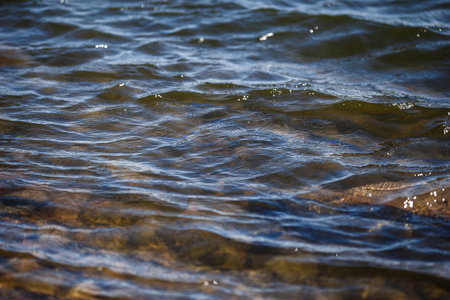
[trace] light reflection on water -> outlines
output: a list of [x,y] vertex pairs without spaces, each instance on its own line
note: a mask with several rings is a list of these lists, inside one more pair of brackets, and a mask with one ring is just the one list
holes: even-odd
[[0,297],[7,299],[128,299],[171,298],[216,299],[273,298],[344,299],[353,298],[444,299],[449,297],[449,161],[448,42],[448,14],[443,2],[402,3],[389,1],[288,3],[283,1],[234,2],[136,1],[60,1],[0,1],[0,80],[0,129]]

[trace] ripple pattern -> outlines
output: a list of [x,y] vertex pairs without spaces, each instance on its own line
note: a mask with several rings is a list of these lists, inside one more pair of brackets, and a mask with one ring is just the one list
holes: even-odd
[[445,1],[301,1],[267,0],[253,1],[125,0],[0,1],[0,181],[0,299],[239,299],[447,299],[450,295],[450,173],[449,4]]

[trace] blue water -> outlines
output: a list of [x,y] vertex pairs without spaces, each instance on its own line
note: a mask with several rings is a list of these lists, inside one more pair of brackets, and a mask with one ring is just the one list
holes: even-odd
[[450,297],[450,67],[450,4],[446,1],[203,1],[44,0],[40,1],[0,1],[0,299],[294,299],[446,299]]

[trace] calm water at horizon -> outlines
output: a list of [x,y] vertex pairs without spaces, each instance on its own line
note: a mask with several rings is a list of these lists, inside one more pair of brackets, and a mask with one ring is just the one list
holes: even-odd
[[121,1],[117,0],[64,0],[0,1],[0,299],[438,299],[450,299],[450,5],[448,1],[370,0],[366,1],[202,0]]

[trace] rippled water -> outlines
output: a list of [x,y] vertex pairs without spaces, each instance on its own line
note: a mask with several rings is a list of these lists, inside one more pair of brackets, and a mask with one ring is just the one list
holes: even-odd
[[253,299],[445,299],[450,298],[450,65],[450,6],[448,1],[276,1],[163,0],[159,1],[78,0],[2,1],[0,7],[0,296],[5,299]]

